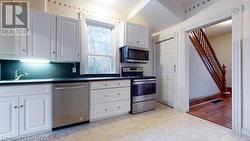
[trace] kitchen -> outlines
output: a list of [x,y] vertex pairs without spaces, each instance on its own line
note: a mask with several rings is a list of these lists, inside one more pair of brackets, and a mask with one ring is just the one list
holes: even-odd
[[[1,36],[1,47],[0,51],[1,63],[1,93],[0,100],[2,112],[1,123],[2,126],[0,134],[4,138],[18,137],[50,131],[81,124],[85,124],[92,122],[130,113],[135,114],[155,109],[156,79],[153,75],[149,76],[144,76],[144,69],[141,64],[145,64],[149,63],[152,54],[149,50],[149,32],[146,26],[125,22],[121,22],[115,28],[115,25],[87,18],[82,20],[56,15],[31,9],[30,11],[29,34],[26,36]],[[118,27],[122,29],[118,34],[124,33],[120,39],[113,37],[114,31]],[[118,44],[112,45],[112,42],[121,42]],[[84,15],[79,11],[79,17]],[[89,43],[84,43],[85,40],[89,40]],[[100,56],[105,61],[99,60]],[[89,48],[89,55],[86,53]],[[85,44],[89,44],[86,49]],[[110,55],[112,60],[108,60]],[[126,64],[122,67],[120,64]]]
[[[0,140],[18,139],[33,137],[38,140],[117,140],[121,139],[136,140],[153,140],[165,136],[158,131],[164,131],[171,136],[171,132],[175,132],[178,137],[182,132],[176,132],[188,126],[189,119],[194,125],[205,127],[211,124],[193,117],[174,110],[182,111],[180,104],[184,104],[178,98],[178,83],[180,71],[178,67],[179,62],[178,33],[158,37],[161,31],[184,21],[177,16],[181,13],[174,11],[161,0],[154,1],[150,0],[120,1],[108,0],[104,2],[99,0],[86,0],[82,1],[74,0],[43,0],[17,1],[9,2],[2,0],[1,10],[3,17],[1,30],[10,31],[14,29],[21,32],[17,33],[1,31],[0,40],[0,124]],[[171,3],[177,10],[182,5],[191,6],[195,1],[189,0],[189,2],[179,0]],[[230,135],[231,131],[212,124],[212,129],[218,129],[218,134],[225,132]],[[27,15],[26,19],[16,13],[19,7]],[[154,18],[165,15],[169,17],[161,20],[157,23]],[[203,8],[210,5],[215,1],[207,1]],[[153,10],[157,10],[158,16],[152,15]],[[28,33],[22,33],[22,29],[27,29]],[[101,129],[109,130],[106,135]],[[163,43],[165,48],[158,49]],[[20,23],[24,23],[25,28],[21,27]],[[14,14],[15,18],[8,18]],[[197,129],[193,125],[191,130]],[[11,5],[12,10],[8,11]],[[148,16],[144,17],[142,13]]]

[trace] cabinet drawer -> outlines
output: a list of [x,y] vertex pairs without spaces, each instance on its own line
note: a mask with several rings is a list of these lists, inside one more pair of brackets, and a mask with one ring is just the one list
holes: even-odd
[[116,101],[129,100],[130,98],[130,87],[125,87],[121,88],[110,89],[96,90],[92,90],[91,93],[91,104],[98,104],[112,102]]
[[126,87],[130,86],[130,80],[119,80],[117,81],[103,81],[95,82],[91,82],[91,89],[102,89],[111,88],[122,87]]
[[124,100],[126,101],[122,101],[116,102],[103,104],[91,105],[90,114],[90,120],[95,120],[102,119],[118,115],[124,113],[129,112],[130,110],[130,100]]
[[52,88],[50,84],[43,84],[39,85],[23,85],[19,86],[21,85],[7,86],[0,86],[0,97],[11,96],[29,95],[42,94],[50,94],[52,90]]

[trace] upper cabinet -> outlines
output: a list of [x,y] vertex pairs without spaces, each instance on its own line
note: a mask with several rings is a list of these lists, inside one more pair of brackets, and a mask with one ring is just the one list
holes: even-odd
[[22,58],[27,56],[27,49],[26,40],[26,36],[6,36],[0,35],[0,58],[3,59],[17,59]]
[[80,61],[80,21],[78,20],[73,19],[64,17],[59,17],[58,15],[57,20],[57,60],[60,61],[73,61],[77,62]]
[[24,58],[39,59],[45,59],[53,61],[66,62],[80,62],[80,21],[76,19],[69,18],[58,16],[52,15],[44,12],[32,11],[30,15],[30,27],[29,25],[30,34],[27,36],[0,36],[0,59],[20,59]]
[[48,14],[41,12],[32,12],[31,15],[30,30],[30,34],[28,37],[28,57],[31,58],[42,59],[55,60],[56,58],[56,16]]
[[125,45],[127,45],[137,47],[144,48],[148,48],[148,41],[149,43],[148,38],[149,34],[148,33],[148,28],[145,26],[140,25],[136,24],[129,23],[125,23]]

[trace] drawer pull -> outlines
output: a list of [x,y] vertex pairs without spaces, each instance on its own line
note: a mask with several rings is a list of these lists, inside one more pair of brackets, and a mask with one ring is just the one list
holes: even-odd
[[118,110],[119,109],[122,107],[118,106]]
[[121,83],[118,83],[118,85],[121,85]]
[[105,84],[105,86],[108,86],[108,84]]
[[119,96],[122,94],[118,93]]
[[105,109],[105,111],[108,111],[108,109]]
[[105,97],[108,97],[108,95],[105,95]]
[[18,108],[23,108],[25,106],[22,105]]
[[19,108],[17,107],[19,106],[14,106],[15,109]]

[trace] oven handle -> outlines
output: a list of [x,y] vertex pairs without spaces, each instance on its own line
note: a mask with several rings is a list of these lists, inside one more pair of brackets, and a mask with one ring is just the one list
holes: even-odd
[[136,82],[143,82],[152,81],[156,81],[156,79],[137,79],[133,81]]
[[155,81],[148,81],[144,82],[136,82],[132,83],[135,85],[146,84],[153,84],[157,82]]
[[131,59],[127,59],[128,62],[133,62],[137,63],[135,62],[142,63],[148,63],[149,61],[144,60],[146,61],[143,60],[139,60]]

